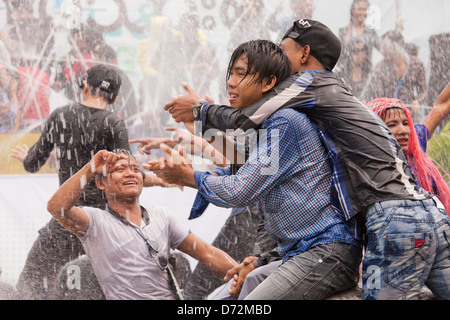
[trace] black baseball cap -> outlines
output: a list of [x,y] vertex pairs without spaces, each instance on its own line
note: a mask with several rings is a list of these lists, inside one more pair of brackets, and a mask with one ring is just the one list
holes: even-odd
[[101,64],[93,67],[87,70],[86,75],[84,79],[90,87],[99,89],[105,92],[112,94],[112,97],[115,98],[118,94],[121,86],[122,80],[119,72],[115,67],[107,65]]
[[326,26],[320,22],[310,19],[302,19],[294,21],[293,25],[286,33],[283,38],[283,40],[288,37],[294,40],[302,46],[308,45],[311,49],[311,55],[314,57],[325,66],[327,70],[332,71],[339,59],[341,52],[341,45],[340,41],[332,31]]

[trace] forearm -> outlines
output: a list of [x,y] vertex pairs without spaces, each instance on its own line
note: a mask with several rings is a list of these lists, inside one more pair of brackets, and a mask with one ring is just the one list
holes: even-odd
[[225,252],[207,243],[203,240],[195,235],[196,234],[191,233],[186,239],[178,248],[181,251],[189,255],[201,263],[212,272],[223,278],[226,275],[227,271],[237,266],[239,264]]
[[74,207],[83,192],[87,186],[92,180],[95,177],[95,173],[91,165],[91,161],[79,171],[70,178],[62,185],[60,187],[53,196],[48,202],[47,209],[58,221],[64,217],[70,209]]
[[211,129],[226,132],[227,129],[234,129],[239,128],[238,118],[239,118],[241,113],[239,109],[234,109],[230,107],[222,105],[210,105],[204,114],[205,118],[203,122],[202,132],[204,135],[206,131]]
[[214,273],[222,278],[226,275],[229,270],[237,266],[238,264],[233,258],[223,251],[217,248],[211,246],[210,253],[206,256],[204,260],[199,260],[204,266]]

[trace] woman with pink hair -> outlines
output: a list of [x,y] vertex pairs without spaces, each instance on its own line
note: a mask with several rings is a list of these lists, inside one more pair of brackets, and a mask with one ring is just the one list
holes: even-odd
[[426,153],[427,143],[439,125],[450,112],[450,82],[439,96],[434,107],[422,124],[414,124],[409,111],[400,100],[396,99],[381,98],[373,100],[367,104],[387,125],[396,138],[404,153],[413,174],[421,187],[431,193],[436,195],[445,207],[447,213],[450,215],[450,189],[432,160]]

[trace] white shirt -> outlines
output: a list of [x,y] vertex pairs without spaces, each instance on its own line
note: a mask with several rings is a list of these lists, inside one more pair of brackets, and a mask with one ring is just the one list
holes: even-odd
[[[80,239],[90,260],[100,285],[107,300],[113,300],[174,299],[175,297],[169,286],[169,278],[166,270],[161,270],[155,260],[158,254],[154,251],[150,251],[148,246],[135,229],[135,225],[131,226],[124,223],[107,211],[89,207],[82,207],[89,217],[89,226],[85,235]],[[149,224],[141,223],[141,232],[150,240],[158,242],[159,246],[159,252],[169,257],[170,249],[176,249],[186,238],[189,234],[189,229],[185,226],[172,214],[167,209],[160,207],[147,208],[150,220]]]

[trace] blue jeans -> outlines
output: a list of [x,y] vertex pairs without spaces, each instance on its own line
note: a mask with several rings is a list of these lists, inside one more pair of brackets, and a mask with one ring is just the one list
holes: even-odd
[[343,291],[352,288],[358,283],[359,275],[359,267],[361,260],[362,252],[362,248],[350,244],[338,243],[330,243],[332,244],[319,245],[308,250],[289,259],[275,270],[258,286],[244,299],[249,300],[322,300],[337,292]]
[[423,201],[394,200],[376,203],[368,207],[366,212],[367,246],[363,262],[363,299],[379,299],[383,300],[406,299],[418,299],[421,289],[425,284],[435,294],[438,299],[450,299],[450,220],[440,201],[435,198]]

